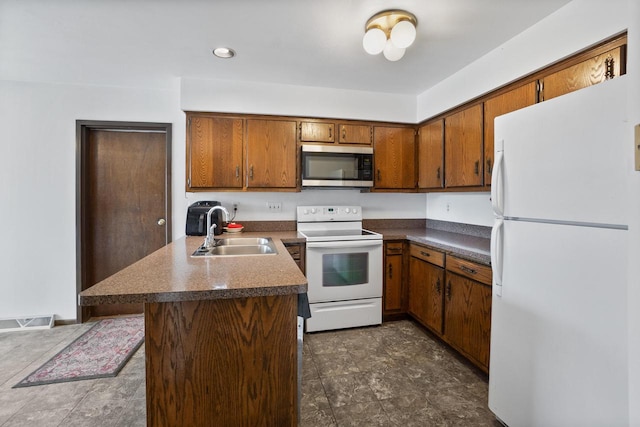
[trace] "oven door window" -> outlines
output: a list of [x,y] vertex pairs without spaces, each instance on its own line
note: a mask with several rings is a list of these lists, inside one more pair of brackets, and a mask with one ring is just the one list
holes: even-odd
[[369,282],[369,252],[363,252],[361,253],[348,253],[326,254],[322,255],[322,283],[323,287],[341,287],[365,284]]

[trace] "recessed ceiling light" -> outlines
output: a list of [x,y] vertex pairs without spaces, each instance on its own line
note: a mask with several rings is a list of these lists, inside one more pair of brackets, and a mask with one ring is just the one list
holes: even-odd
[[217,57],[222,58],[231,58],[235,56],[235,51],[232,49],[224,47],[220,47],[213,50],[213,54]]

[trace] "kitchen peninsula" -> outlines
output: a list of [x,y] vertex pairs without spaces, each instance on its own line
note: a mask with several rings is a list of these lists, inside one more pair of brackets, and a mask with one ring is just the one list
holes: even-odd
[[298,294],[307,292],[307,282],[276,233],[268,233],[274,240],[278,253],[273,255],[196,258],[190,256],[202,242],[201,237],[188,237],[179,239],[79,294],[79,305],[91,305],[115,303],[144,303],[146,376],[147,422],[148,426],[269,425],[295,426],[297,422],[297,332]]

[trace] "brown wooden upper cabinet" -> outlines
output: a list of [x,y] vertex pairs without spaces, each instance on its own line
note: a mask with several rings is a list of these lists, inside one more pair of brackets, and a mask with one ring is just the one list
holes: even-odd
[[335,140],[335,123],[309,122],[303,122],[305,121],[299,123],[300,141],[305,142],[320,142],[333,143]]
[[369,125],[342,124],[338,124],[338,142],[342,144],[358,144],[371,145],[373,141],[373,127]]
[[195,115],[188,118],[187,137],[188,156],[187,161],[187,189],[222,188],[243,188],[243,157],[242,153],[244,120],[237,118],[226,118]]
[[418,189],[442,188],[444,185],[444,120],[440,119],[422,126],[418,129]]
[[247,188],[297,188],[297,164],[296,121],[247,119],[247,168],[248,172],[247,181]]
[[537,85],[535,80],[525,85],[516,88],[486,100],[484,103],[484,180],[485,186],[490,186],[493,167],[494,165],[494,119],[499,116],[534,104],[536,103],[537,95]]
[[375,169],[374,188],[379,189],[416,189],[415,158],[415,130],[411,128],[374,126],[374,159]]
[[541,84],[541,88],[540,101],[548,100],[604,81],[611,78],[617,77],[626,72],[622,63],[622,55],[623,47],[618,47],[609,51],[579,63],[546,76],[540,80]]
[[483,167],[482,163],[483,151],[483,109],[482,104],[477,104],[457,113],[445,117],[445,187],[483,186]]

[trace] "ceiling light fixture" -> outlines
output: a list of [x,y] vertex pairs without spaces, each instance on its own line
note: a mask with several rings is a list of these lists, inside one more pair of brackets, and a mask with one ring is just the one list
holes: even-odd
[[232,49],[224,47],[220,47],[213,50],[213,54],[217,57],[226,59],[231,58],[235,56],[235,51]]
[[392,61],[396,61],[404,57],[405,49],[415,42],[417,21],[416,17],[411,13],[401,10],[387,10],[378,13],[370,18],[365,25],[365,34],[363,38],[363,47],[366,52],[372,55],[376,55],[382,52],[387,60]]

